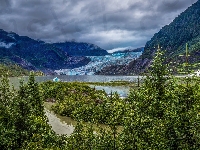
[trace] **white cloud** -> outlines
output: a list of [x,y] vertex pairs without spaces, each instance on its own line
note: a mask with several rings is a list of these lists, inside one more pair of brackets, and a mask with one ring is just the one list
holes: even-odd
[[133,47],[129,46],[127,47],[120,47],[109,50],[108,51],[107,49],[108,53],[112,53],[118,51],[123,51],[129,49],[135,49]]
[[110,1],[102,0],[64,0],[60,1],[50,0],[36,0],[32,1],[24,0],[4,0],[0,7],[0,28],[9,31],[15,32],[21,35],[25,35],[35,39],[39,39],[50,42],[60,42],[74,39],[77,41],[81,41],[96,44],[105,49],[112,49],[118,47],[125,47],[129,46],[136,47],[143,46],[153,35],[156,32],[163,26],[170,23],[176,16],[197,0],[159,0],[161,1],[153,0],[133,0],[135,1],[127,0],[122,1],[120,0],[108,0]]

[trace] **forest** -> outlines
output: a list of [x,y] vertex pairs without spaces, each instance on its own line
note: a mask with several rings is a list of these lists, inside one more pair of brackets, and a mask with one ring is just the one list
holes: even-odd
[[9,63],[10,64],[6,64],[0,63],[0,76],[4,75],[6,72],[8,76],[11,77],[22,76],[29,75],[29,71],[25,69],[24,69],[18,65]]
[[[19,89],[15,89],[14,87],[9,85],[9,78],[5,73],[0,80],[0,150],[33,149],[78,150],[82,149],[103,150],[126,150],[155,149],[153,150],[167,149],[171,150],[184,149],[192,150],[200,148],[200,78],[195,76],[187,76],[183,78],[178,78],[171,75],[166,63],[163,63],[165,58],[162,52],[158,50],[147,75],[140,87],[131,89],[129,96],[122,100],[116,92],[109,96],[103,91],[98,91],[84,84],[79,83],[53,82],[49,81],[41,83],[36,83],[34,76],[34,72],[30,74],[27,84],[21,81]],[[45,114],[44,102],[53,101],[54,103],[51,109],[56,113],[61,115],[70,117],[78,121],[74,131],[70,136],[62,135],[57,135],[52,129]],[[99,126],[99,123],[108,124],[109,131]],[[87,127],[83,122],[88,122]],[[118,126],[122,127],[119,132]],[[96,124],[97,128],[92,127]]]

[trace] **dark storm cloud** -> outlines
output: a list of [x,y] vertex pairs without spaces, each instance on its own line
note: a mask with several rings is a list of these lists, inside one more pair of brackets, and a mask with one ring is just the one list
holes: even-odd
[[11,4],[10,0],[1,0],[0,3],[1,4],[0,7],[0,12],[2,12],[6,11],[10,8]]
[[185,9],[186,8],[192,4],[192,1],[188,0],[189,1],[184,1],[184,2],[181,0],[164,0],[159,6],[158,4],[158,8],[157,6],[158,11],[162,12],[166,12],[177,11],[181,9]]
[[159,0],[161,1],[153,0],[123,0],[125,1],[117,0],[59,0],[57,1],[51,0],[0,0],[0,28],[9,31],[17,32],[20,35],[25,35],[35,39],[40,39],[49,42],[61,42],[69,40],[73,40],[92,43],[96,44],[101,47],[107,49],[111,49],[119,47],[125,47],[129,46],[136,47],[144,46],[147,40],[151,38],[155,32],[158,32],[161,27],[171,22],[174,18],[197,0]]

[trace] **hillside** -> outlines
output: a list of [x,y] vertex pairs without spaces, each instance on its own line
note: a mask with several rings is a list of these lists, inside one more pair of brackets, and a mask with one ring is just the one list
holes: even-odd
[[93,44],[86,43],[80,42],[67,42],[63,43],[54,43],[55,46],[59,48],[60,48],[66,52],[67,52],[67,54],[74,56],[103,56],[108,54],[108,52],[106,50],[102,49],[99,47]]
[[[110,73],[112,69],[115,73],[119,74],[121,72],[115,72],[118,70],[124,70],[123,74],[137,74],[145,71],[150,65],[156,49],[159,43],[161,47],[162,45],[162,50],[165,50],[165,55],[167,59],[166,62],[172,64],[170,65],[175,67],[173,68],[178,68],[182,67],[185,62],[185,46],[187,42],[188,44],[188,51],[190,56],[189,56],[188,60],[190,64],[194,66],[193,68],[195,69],[200,68],[200,0],[198,1],[188,8],[177,17],[168,25],[164,26],[158,33],[155,33],[153,37],[146,43],[143,54],[137,60],[133,60],[132,62],[127,65],[123,66],[114,66],[108,67],[103,69],[105,73],[109,70]],[[178,70],[175,70],[174,73],[177,73]],[[183,55],[181,56],[178,55]]]
[[98,55],[96,56],[107,54],[107,51],[100,48],[94,45],[86,43],[69,42],[61,43],[46,43],[42,41],[35,40],[25,36],[19,36],[18,34],[11,32],[7,32],[3,30],[0,29],[0,62],[4,63],[7,62],[20,65],[21,66],[26,69],[31,70],[41,70],[45,72],[52,72],[56,69],[67,68],[74,68],[86,65],[91,60],[88,58],[84,56],[83,54],[85,50],[85,54],[89,53],[93,55]]
[[152,52],[153,51],[155,46],[159,43],[166,51],[166,55],[170,57],[173,57],[179,54],[183,54],[185,51],[185,44],[188,43],[189,45],[189,52],[196,51],[200,49],[200,1],[197,1],[196,3],[191,6],[182,13],[177,17],[168,25],[164,26],[161,30],[152,37],[150,41],[147,42],[145,46],[145,50],[143,54],[143,57],[150,57]]
[[0,64],[0,77],[3,77],[1,76],[6,74],[10,77],[23,76],[27,76],[29,75],[29,71],[24,69],[21,67],[17,65],[7,64],[8,65],[2,64]]
[[[199,62],[200,64],[200,1],[198,1],[188,8],[177,17],[170,24],[165,26],[157,33],[151,38],[151,40],[146,43],[144,52],[142,56],[141,55],[142,60],[146,59],[151,60],[153,55],[155,51],[155,46],[159,44],[161,45],[163,50],[165,50],[165,54],[167,63],[171,63],[171,67],[173,66],[176,68],[182,67],[185,62],[186,61],[185,56],[186,43],[188,43],[188,52],[190,56],[188,57],[188,61],[190,65],[197,66],[192,68],[197,69],[200,67]],[[173,73],[177,73],[177,69],[176,71]]]

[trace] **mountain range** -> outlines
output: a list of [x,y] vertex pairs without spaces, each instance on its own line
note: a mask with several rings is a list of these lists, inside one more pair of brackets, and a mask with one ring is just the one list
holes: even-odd
[[74,68],[83,66],[88,64],[91,60],[85,55],[99,56],[103,56],[109,53],[107,51],[93,44],[85,43],[74,42],[54,43],[46,43],[42,41],[32,39],[26,36],[20,36],[13,32],[7,32],[1,29],[0,30],[0,62],[6,64],[17,64],[28,70],[41,70],[47,73],[52,72],[56,69],[67,68]]
[[173,20],[170,24],[165,26],[157,33],[155,33],[153,37],[146,43],[143,54],[136,60],[134,60],[127,65],[120,65],[108,66],[102,69],[101,74],[110,74],[111,72],[124,75],[137,74],[144,72],[150,65],[158,45],[159,44],[165,52],[166,63],[170,63],[171,67],[175,68],[174,73],[178,72],[179,67],[183,66],[184,63],[186,63],[186,42],[188,45],[188,52],[189,54],[188,59],[188,63],[193,66],[194,70],[200,68],[200,0],[199,0],[188,8]]
[[[124,59],[128,58],[130,60],[130,57],[123,57],[127,56],[122,53],[129,53],[134,50],[127,49],[124,52],[120,51],[110,54],[105,50],[93,44],[78,42],[69,41],[61,43],[46,43],[42,41],[32,39],[28,37],[24,36],[19,36],[18,34],[11,32],[7,32],[1,29],[0,30],[0,63],[7,64],[11,63],[19,65],[26,69],[31,70],[40,70],[46,73],[61,69],[71,69],[78,68],[86,66],[87,69],[88,65],[90,69],[100,65],[94,61],[98,60],[99,62],[105,60],[104,64],[109,64],[104,66],[100,69],[94,69],[98,71],[94,74],[110,75],[114,74],[121,75],[127,75],[138,74],[144,72],[150,65],[155,54],[157,45],[159,44],[165,52],[166,62],[171,64],[175,68],[179,68],[182,64],[186,63],[186,58],[185,49],[186,43],[188,46],[188,63],[196,67],[196,69],[200,67],[200,0],[199,0],[188,8],[173,20],[170,24],[163,27],[159,32],[155,33],[153,37],[145,44],[144,50],[140,48],[133,51],[143,51],[142,55],[138,58],[131,61],[126,61],[123,64],[117,63],[115,57],[111,57],[108,55],[116,54],[115,56],[119,54]],[[113,63],[107,63],[110,62],[106,57],[104,60],[103,56],[108,56],[108,58],[114,60]],[[120,62],[123,59],[119,58]],[[177,69],[173,72],[176,73]]]

